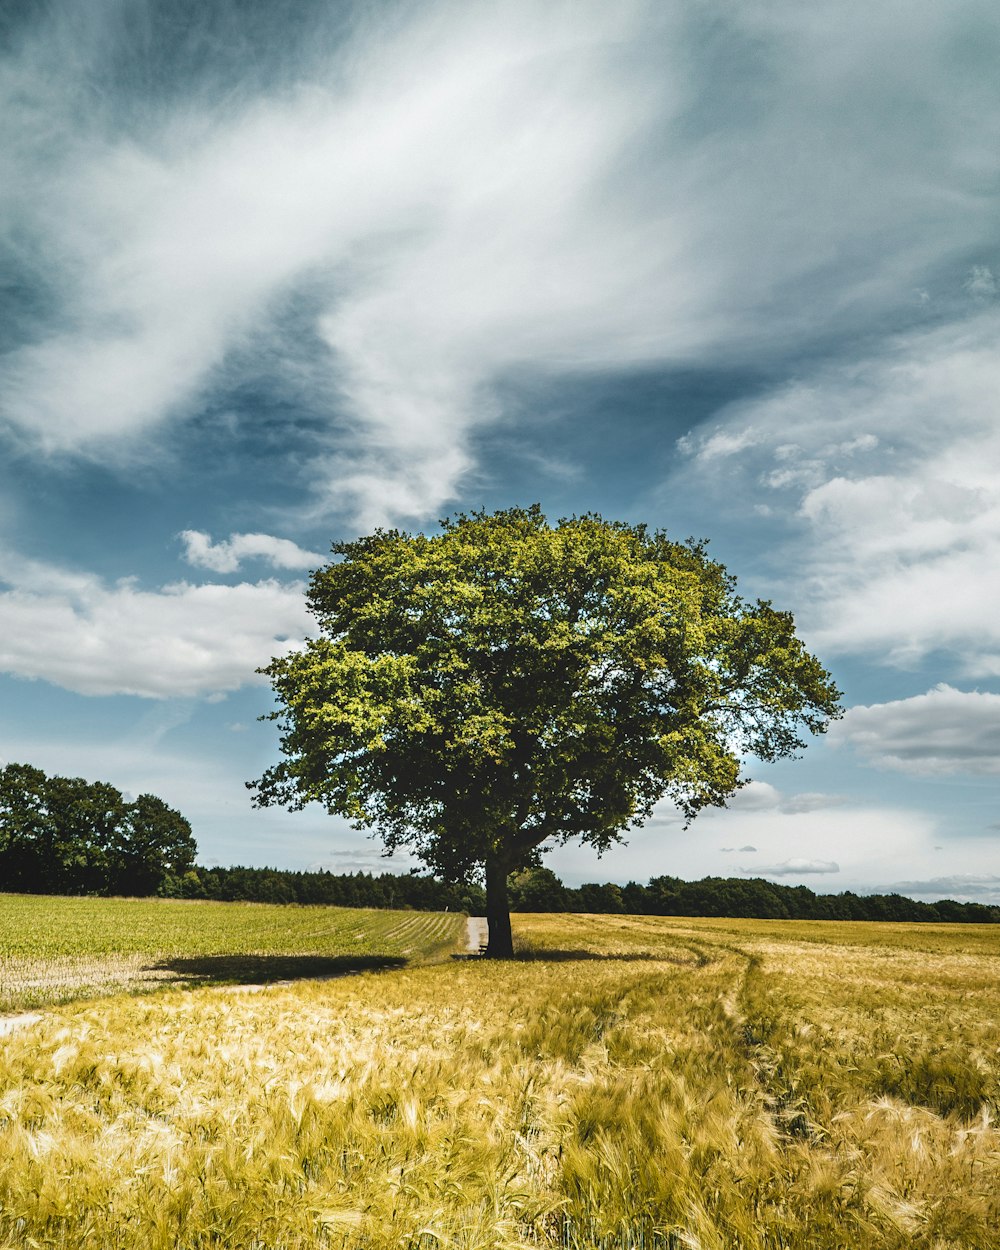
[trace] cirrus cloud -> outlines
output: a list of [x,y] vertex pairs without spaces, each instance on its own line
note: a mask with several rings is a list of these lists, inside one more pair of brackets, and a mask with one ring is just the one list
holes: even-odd
[[[992,238],[995,206],[981,191],[999,121],[992,76],[955,65],[951,52],[971,20],[987,42],[991,26],[977,0],[911,11],[904,26],[875,5],[733,4],[583,0],[569,7],[508,0],[497,5],[340,6],[273,0],[263,17],[222,1],[170,21],[169,4],[55,1],[14,26],[0,70],[0,232],[35,299],[7,322],[12,340],[0,382],[0,418],[26,448],[120,459],[148,452],[154,432],[197,416],[212,397],[260,375],[326,431],[323,450],[309,458],[316,510],[351,511],[363,525],[432,513],[476,470],[475,433],[503,416],[504,377],[760,361],[912,303],[913,285]],[[204,48],[244,47],[244,73],[216,76]],[[156,106],[136,107],[135,79],[157,83]],[[981,263],[964,298],[979,300],[993,270]],[[191,21],[188,42],[166,50]]]

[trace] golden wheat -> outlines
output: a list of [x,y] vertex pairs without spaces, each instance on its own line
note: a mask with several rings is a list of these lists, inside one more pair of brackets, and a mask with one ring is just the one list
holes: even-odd
[[304,981],[248,996],[232,988],[197,989],[65,1007],[8,1040],[0,1071],[0,1244],[11,1247],[180,1248],[433,1247],[688,1248],[692,1250],[997,1250],[1000,1242],[1000,1137],[996,1125],[1000,993],[994,976],[998,935],[972,930],[790,925],[613,917],[516,917],[524,959],[504,964],[465,960],[324,982]]

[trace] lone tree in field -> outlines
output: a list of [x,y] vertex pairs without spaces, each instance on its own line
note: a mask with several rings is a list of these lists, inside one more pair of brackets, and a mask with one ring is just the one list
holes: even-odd
[[603,851],[666,796],[690,819],[704,806],[721,806],[739,787],[742,755],[770,761],[793,755],[804,746],[803,730],[821,734],[838,711],[839,694],[829,675],[796,637],[792,615],[738,598],[733,577],[696,542],[676,543],[662,533],[589,515],[550,525],[537,507],[447,519],[433,536],[387,531],[333,546],[335,561],[313,574],[307,600],[322,633],[264,669],[278,696],[283,760],[250,785],[256,806],[283,804],[296,811],[312,800],[380,835],[388,850],[407,845],[435,872],[453,879],[485,872],[490,956],[512,955],[507,885],[508,874],[536,863],[541,846],[579,839]]

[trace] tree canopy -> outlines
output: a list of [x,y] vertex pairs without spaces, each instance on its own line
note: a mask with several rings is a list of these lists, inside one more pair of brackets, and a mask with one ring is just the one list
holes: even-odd
[[454,879],[481,870],[486,876],[491,955],[511,953],[507,877],[536,863],[540,847],[576,839],[605,850],[667,797],[689,818],[708,805],[723,805],[742,783],[741,762],[745,754],[769,761],[795,754],[839,712],[839,695],[829,675],[796,636],[792,616],[763,601],[744,603],[729,572],[698,541],[674,542],[665,533],[588,514],[549,525],[538,506],[450,518],[431,536],[387,530],[333,546],[334,561],[313,574],[307,599],[320,635],[265,668],[277,695],[282,760],[251,785],[256,805],[284,804],[296,810],[312,800],[381,836],[388,850],[408,846],[435,872]]
[[193,867],[197,849],[188,820],[156,796],[145,793],[130,803],[112,784],[47,775],[41,770],[26,764],[12,763],[0,769],[0,886],[3,890],[53,894],[152,895]]

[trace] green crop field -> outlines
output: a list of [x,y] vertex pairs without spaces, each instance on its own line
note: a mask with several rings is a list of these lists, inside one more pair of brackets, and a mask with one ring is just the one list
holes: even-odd
[[458,950],[465,940],[463,916],[396,911],[141,899],[102,899],[0,895],[0,1014],[101,994],[211,981],[261,982],[393,966]]
[[[249,1250],[534,1247],[647,1250],[998,1250],[1000,1246],[1000,981],[997,976],[1000,931],[990,928],[671,920],[636,917],[515,917],[519,961],[447,960],[324,981],[302,980],[249,994],[234,986],[175,989],[62,1006],[7,1038],[0,1066],[0,1246],[106,1250],[228,1247]],[[286,909],[289,943],[309,943],[298,909]],[[364,939],[375,958],[397,939],[391,927]],[[187,911],[192,928],[213,912],[200,908]],[[218,951],[222,927],[200,940]],[[22,958],[45,958],[25,941]]]

